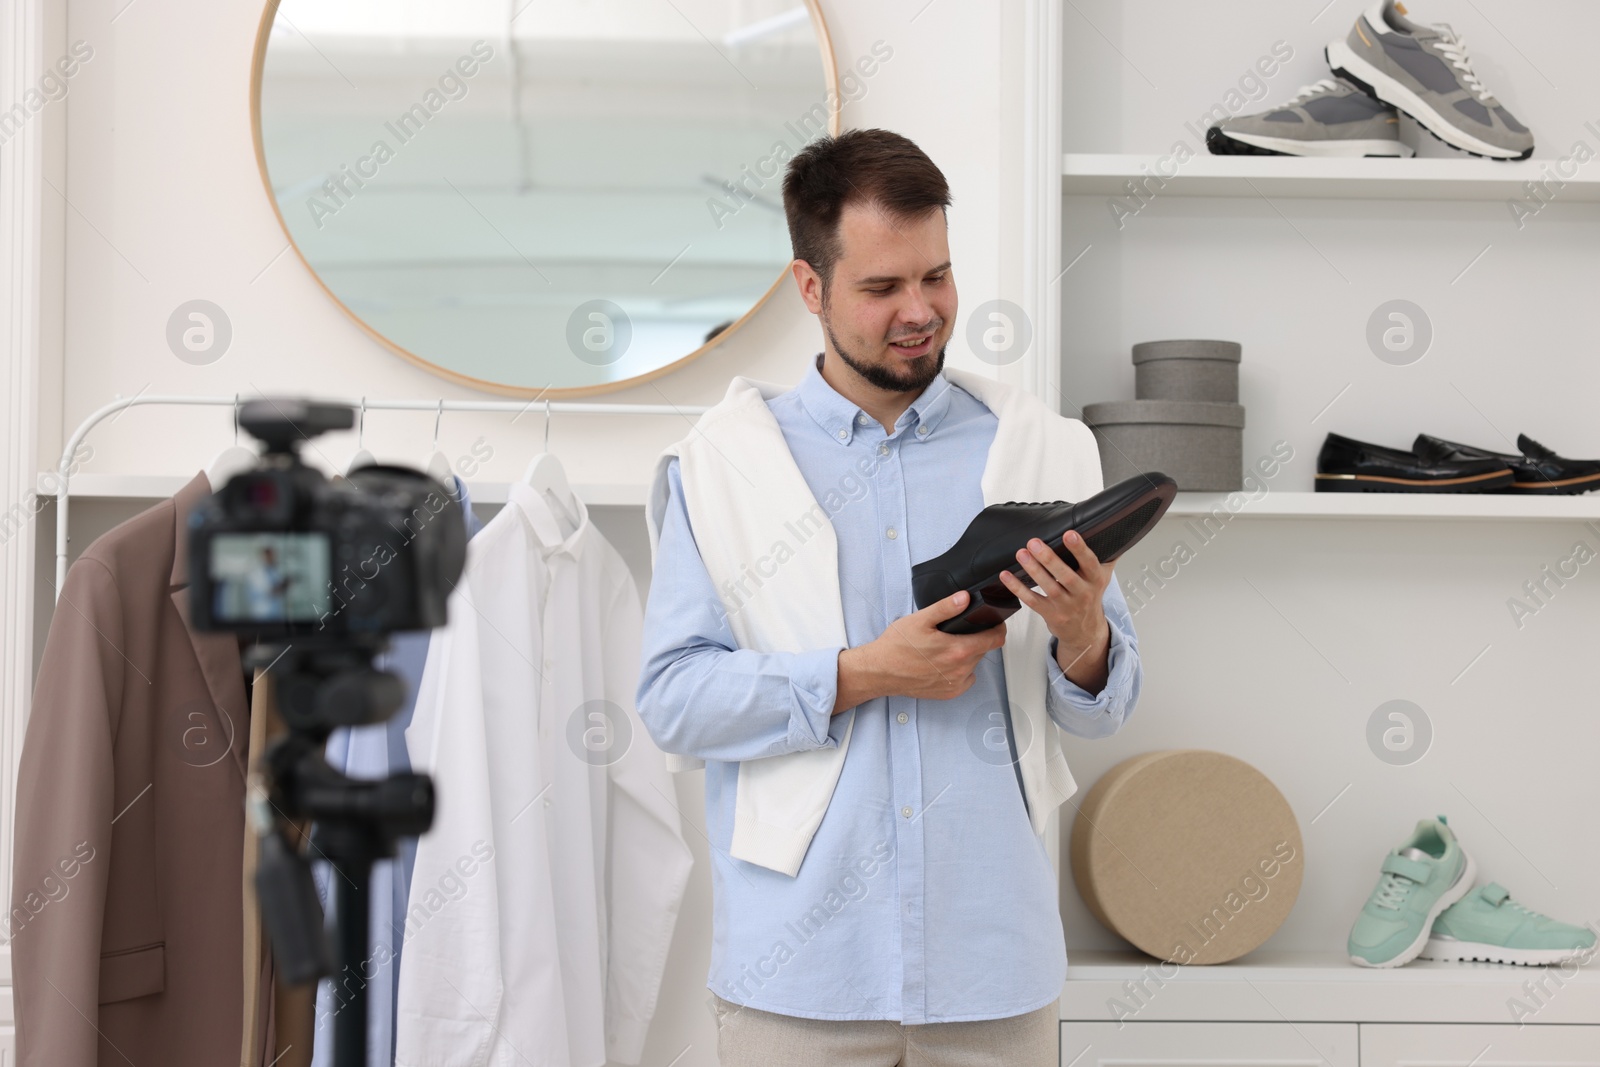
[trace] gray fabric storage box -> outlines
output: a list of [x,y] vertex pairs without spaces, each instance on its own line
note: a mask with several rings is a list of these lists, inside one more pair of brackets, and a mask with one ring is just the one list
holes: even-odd
[[1164,340],[1134,344],[1131,358],[1135,367],[1135,396],[1141,399],[1238,403],[1238,369],[1243,348],[1236,342],[1214,340]]
[[1082,421],[1092,429],[1099,447],[1104,483],[1107,487],[1140,473],[1159,470],[1173,478],[1179,490],[1232,491],[1242,488],[1242,430],[1245,424],[1244,406],[1234,403],[1137,399],[1086,404]]

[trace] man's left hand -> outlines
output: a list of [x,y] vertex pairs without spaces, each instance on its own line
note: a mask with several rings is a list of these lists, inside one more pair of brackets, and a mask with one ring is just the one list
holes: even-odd
[[1076,531],[1067,531],[1062,544],[1080,564],[1076,572],[1044,541],[1035,537],[1016,556],[1040,592],[1034,592],[1022,579],[1003,570],[1000,581],[1026,606],[1039,614],[1058,643],[1057,659],[1067,678],[1088,692],[1098,692],[1107,679],[1110,626],[1103,609],[1103,596],[1112,578],[1112,567],[1102,564]]

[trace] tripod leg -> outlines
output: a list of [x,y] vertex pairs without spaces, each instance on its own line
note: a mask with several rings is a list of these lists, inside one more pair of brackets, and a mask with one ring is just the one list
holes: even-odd
[[335,1021],[334,1042],[334,1067],[366,1067],[368,1015],[366,979],[370,912],[371,859],[364,857],[356,860],[335,862],[333,883],[335,887],[339,937],[336,1000],[339,996],[338,985],[347,986],[349,998],[340,1005]]

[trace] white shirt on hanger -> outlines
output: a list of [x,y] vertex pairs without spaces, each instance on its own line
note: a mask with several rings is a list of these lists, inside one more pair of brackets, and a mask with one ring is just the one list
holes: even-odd
[[438,800],[433,828],[418,841],[398,987],[396,1067],[494,1066],[589,1067],[639,1063],[693,858],[684,840],[671,775],[635,710],[643,613],[636,583],[622,558],[593,526],[580,500],[578,529],[568,534],[536,490],[517,483],[505,508],[468,543],[466,571],[449,601],[449,624],[434,633],[406,740],[413,767],[434,775]]

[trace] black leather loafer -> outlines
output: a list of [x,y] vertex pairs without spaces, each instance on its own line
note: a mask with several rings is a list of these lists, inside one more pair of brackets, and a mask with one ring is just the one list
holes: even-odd
[[1492,492],[1512,485],[1514,474],[1504,461],[1492,458],[1443,459],[1420,456],[1415,453],[1359,441],[1329,432],[1319,452],[1314,490],[1326,492]]
[[1600,460],[1567,459],[1523,434],[1519,434],[1516,443],[1522,455],[1495,452],[1445,440],[1420,433],[1413,444],[1413,452],[1422,457],[1441,460],[1494,459],[1505,463],[1513,472],[1514,482],[1500,492],[1540,495],[1577,495],[1600,487]]
[[1174,500],[1177,487],[1173,479],[1157,471],[1133,476],[1077,504],[1066,501],[1032,503],[1011,501],[986,506],[972,521],[954,545],[943,554],[913,566],[913,595],[919,609],[966,588],[970,602],[962,613],[937,625],[946,633],[974,633],[994,627],[1021,607],[1021,601],[1000,581],[1000,571],[1009,571],[1031,587],[1033,581],[1015,555],[1032,537],[1039,537],[1076,571],[1079,563],[1061,542],[1066,531],[1076,530],[1100,562],[1109,564],[1152,529]]

